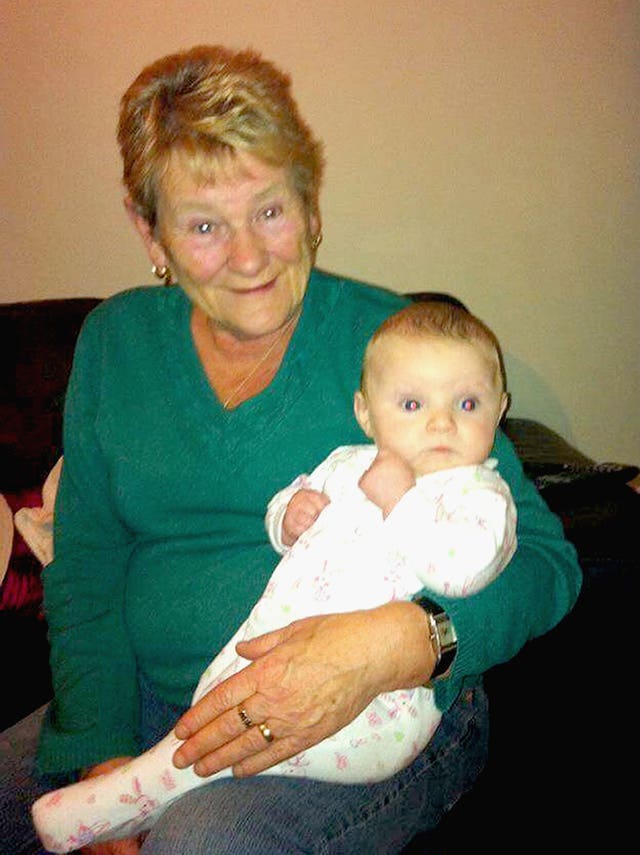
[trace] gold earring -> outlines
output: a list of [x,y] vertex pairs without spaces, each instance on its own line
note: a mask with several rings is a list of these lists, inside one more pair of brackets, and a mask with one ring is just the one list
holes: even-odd
[[171,272],[168,266],[164,265],[160,267],[156,265],[153,265],[152,270],[152,274],[159,279],[164,281],[164,285],[171,285],[173,280]]
[[313,251],[317,250],[322,242],[323,238],[323,234],[321,230],[311,238],[311,247]]

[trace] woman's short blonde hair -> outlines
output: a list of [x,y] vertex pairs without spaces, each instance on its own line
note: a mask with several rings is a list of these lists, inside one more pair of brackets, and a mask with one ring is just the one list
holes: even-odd
[[156,223],[157,193],[160,179],[172,153],[179,154],[198,178],[214,181],[216,164],[222,157],[240,151],[249,153],[272,165],[287,169],[308,213],[318,214],[318,197],[323,167],[322,147],[300,116],[292,95],[289,77],[252,50],[234,51],[221,46],[204,45],[161,58],[144,69],[122,96],[118,130],[118,140],[123,161],[123,181],[138,211],[153,227]]

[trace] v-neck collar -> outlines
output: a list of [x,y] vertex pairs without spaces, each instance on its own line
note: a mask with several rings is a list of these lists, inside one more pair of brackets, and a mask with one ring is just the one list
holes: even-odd
[[166,370],[172,374],[184,406],[192,418],[205,420],[209,426],[219,432],[237,427],[249,419],[255,422],[269,420],[298,398],[302,391],[306,373],[313,370],[313,355],[322,345],[323,336],[322,331],[335,308],[338,293],[333,289],[323,290],[322,274],[313,269],[303,302],[301,314],[282,361],[274,378],[263,391],[230,410],[225,410],[210,383],[197,351],[191,327],[193,304],[184,291],[177,284],[167,296],[171,298],[164,304],[168,309],[164,324],[160,324],[164,332],[163,350],[166,357]]

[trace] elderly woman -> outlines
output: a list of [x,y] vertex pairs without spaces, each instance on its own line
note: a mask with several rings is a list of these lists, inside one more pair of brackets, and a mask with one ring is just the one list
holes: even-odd
[[[500,433],[493,452],[519,506],[518,553],[497,582],[474,597],[430,603],[395,602],[379,608],[304,619],[241,645],[239,652],[252,663],[187,709],[200,673],[249,612],[279,558],[270,548],[263,523],[268,498],[301,471],[310,471],[334,446],[363,441],[351,409],[365,343],[381,321],[407,301],[394,294],[320,272],[312,267],[321,238],[318,194],[322,169],[321,148],[297,113],[286,76],[254,53],[202,47],[161,59],[143,71],[123,97],[119,130],[128,213],[158,276],[172,287],[134,289],[107,300],[89,317],[80,336],[66,404],[64,470],[56,510],[56,559],[45,571],[45,600],[50,629],[55,696],[41,731],[38,772],[100,774],[151,744],[178,720],[176,735],[186,741],[173,758],[177,767],[193,764],[202,777],[232,765],[235,776],[201,787],[172,805],[145,839],[91,845],[91,828],[79,828],[77,845],[92,853],[396,852],[420,830],[432,828],[477,776],[485,760],[488,722],[481,673],[514,655],[528,639],[546,632],[570,610],[579,589],[579,568],[558,523],[526,480],[509,441]],[[373,785],[337,785],[295,778],[254,775],[334,734],[383,691],[417,686],[432,680],[444,716],[432,743],[405,771]]]

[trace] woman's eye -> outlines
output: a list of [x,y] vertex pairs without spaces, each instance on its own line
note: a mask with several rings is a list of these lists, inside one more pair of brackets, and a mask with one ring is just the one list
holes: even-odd
[[213,223],[206,221],[208,222],[202,222],[197,224],[195,228],[198,233],[204,235],[211,234],[214,229]]
[[465,412],[473,412],[476,408],[478,404],[476,400],[472,398],[466,398],[461,401],[460,409]]
[[260,216],[263,220],[270,221],[276,219],[282,212],[281,206],[274,205],[268,207],[261,212]]
[[405,412],[414,412],[419,410],[421,406],[418,400],[412,399],[407,399],[402,402],[402,407]]

